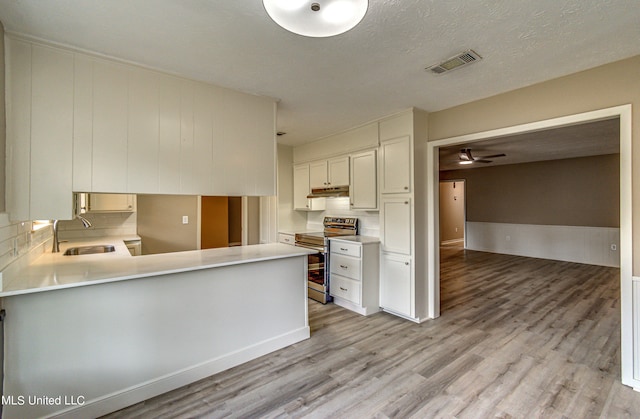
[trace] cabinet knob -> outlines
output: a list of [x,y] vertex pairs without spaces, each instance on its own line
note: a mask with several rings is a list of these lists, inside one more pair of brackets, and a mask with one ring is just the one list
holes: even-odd
[[410,262],[405,262],[405,266],[406,264],[408,267],[409,263]]
[[408,190],[409,188],[410,187],[406,186],[405,185],[404,190]]
[[407,205],[410,203],[408,201],[404,201],[404,204]]

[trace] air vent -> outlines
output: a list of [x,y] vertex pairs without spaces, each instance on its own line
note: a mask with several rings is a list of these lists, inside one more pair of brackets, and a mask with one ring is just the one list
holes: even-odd
[[473,50],[468,50],[463,52],[440,63],[426,68],[426,70],[430,71],[436,74],[440,74],[462,67],[482,59],[482,57]]

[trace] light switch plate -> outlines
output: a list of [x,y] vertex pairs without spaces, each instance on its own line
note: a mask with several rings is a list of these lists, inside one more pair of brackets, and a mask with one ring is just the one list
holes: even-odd
[[189,217],[185,215],[186,216],[182,216],[182,224],[188,224],[189,222]]

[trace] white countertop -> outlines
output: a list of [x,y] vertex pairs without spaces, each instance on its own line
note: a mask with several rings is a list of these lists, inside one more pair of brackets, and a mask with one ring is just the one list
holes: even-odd
[[[16,295],[139,278],[182,272],[305,255],[315,252],[299,247],[278,243],[191,251],[139,256],[131,256],[123,240],[130,240],[130,237],[107,237],[88,240],[81,240],[60,244],[60,253],[44,253],[28,265],[13,263],[2,272],[0,297]],[[110,244],[115,246],[116,250],[110,253],[72,256],[63,256],[64,251],[69,247],[99,245]]]
[[380,241],[379,237],[367,236],[358,235],[354,236],[344,236],[332,237],[328,239],[334,241],[339,241],[354,242],[363,244],[372,243],[379,243]]

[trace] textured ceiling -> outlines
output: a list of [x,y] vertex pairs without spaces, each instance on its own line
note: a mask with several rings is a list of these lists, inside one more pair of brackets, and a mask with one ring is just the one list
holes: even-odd
[[[215,84],[279,100],[278,130],[288,133],[278,139],[283,144],[301,144],[412,107],[435,111],[636,55],[640,54],[640,8],[636,0],[447,0],[371,0],[367,14],[360,25],[345,34],[329,38],[313,39],[292,34],[275,25],[265,12],[261,0],[0,0],[0,18],[6,30],[92,51]],[[423,71],[427,67],[466,49],[476,50],[485,59],[470,66],[439,76]]]
[[[494,138],[471,143],[439,148],[439,162],[440,170],[472,169],[498,165],[514,164],[548,160],[553,160],[619,153],[620,147],[620,123],[618,118],[607,120],[586,123],[564,127]],[[459,165],[459,154],[462,148],[471,148],[474,159],[499,154],[506,154],[506,156],[486,159],[492,163],[477,162],[469,165]]]

